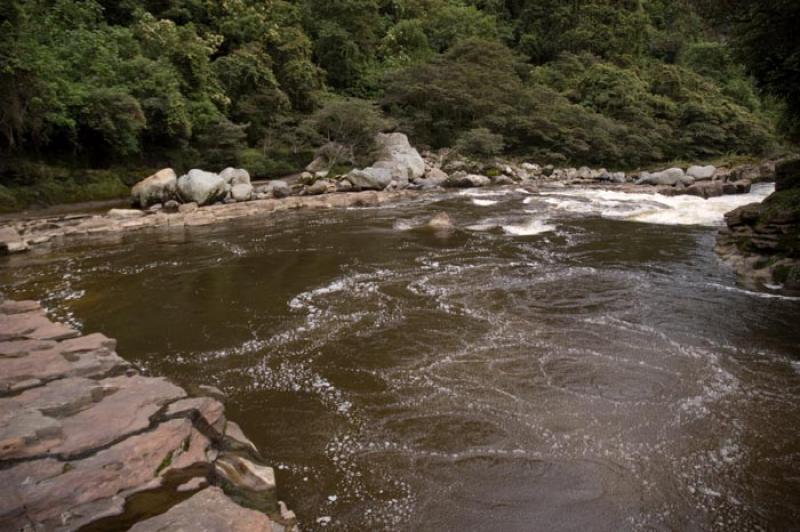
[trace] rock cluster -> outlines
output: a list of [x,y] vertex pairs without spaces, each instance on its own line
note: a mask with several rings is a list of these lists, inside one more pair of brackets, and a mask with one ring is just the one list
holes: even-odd
[[749,192],[753,182],[765,181],[774,179],[774,165],[766,164],[759,167],[748,165],[732,169],[718,168],[710,165],[706,166],[691,166],[685,171],[681,168],[672,168],[652,173],[648,172],[641,172],[636,182],[637,185],[650,185],[659,187],[659,192],[665,195],[691,195],[708,198],[731,194],[741,194]]
[[146,178],[134,185],[131,191],[132,205],[142,208],[157,211],[163,209],[174,210],[174,204],[196,204],[200,206],[210,205],[219,202],[242,202],[254,199],[264,199],[274,196],[256,191],[251,182],[249,173],[245,169],[227,168],[218,174],[197,169],[191,170],[186,174],[178,178],[173,170],[168,168]]
[[[136,531],[177,530],[238,531],[265,530],[295,530],[297,520],[276,500],[274,474],[236,424],[226,419],[222,403],[214,397],[189,397],[186,391],[162,378],[145,377],[115,353],[115,341],[100,334],[83,335],[66,325],[51,322],[36,301],[1,301],[0,306],[0,530],[76,530],[90,525],[107,530],[127,529],[133,524]],[[145,506],[135,504],[139,500],[151,501]]]
[[776,191],[760,204],[752,204],[741,207],[725,215],[727,227],[720,232],[716,248],[719,254],[734,267],[739,275],[749,285],[778,285],[789,291],[800,292],[800,159],[779,162],[776,168]]

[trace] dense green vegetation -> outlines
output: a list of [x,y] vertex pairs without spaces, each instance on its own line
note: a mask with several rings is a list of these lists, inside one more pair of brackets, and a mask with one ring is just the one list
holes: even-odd
[[[272,176],[302,168],[322,142],[347,134],[356,152],[370,143],[357,137],[372,128],[395,127],[410,134],[414,143],[435,148],[451,146],[469,154],[523,156],[546,162],[630,167],[677,159],[696,160],[731,154],[761,155],[776,148],[774,126],[781,106],[760,96],[738,57],[714,32],[740,27],[734,19],[713,27],[700,17],[710,9],[703,3],[680,0],[12,0],[0,4],[0,202],[18,196],[18,186],[45,182],[80,188],[87,179],[85,169],[128,168],[117,173],[129,181],[141,176],[140,169],[171,165],[178,169],[243,165],[257,176]],[[797,100],[797,78],[776,81],[753,61],[750,68],[777,97]],[[757,40],[760,23],[753,22],[746,39]],[[799,123],[796,115],[788,114],[787,127]]]

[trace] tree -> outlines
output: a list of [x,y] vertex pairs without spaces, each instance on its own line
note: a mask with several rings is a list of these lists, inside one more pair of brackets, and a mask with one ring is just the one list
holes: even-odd
[[784,129],[796,140],[800,140],[800,34],[797,30],[797,22],[800,18],[800,3],[795,0],[774,0],[767,2],[756,0],[695,0],[698,6],[719,28],[730,36],[739,57],[766,92],[782,99],[786,105],[783,122]]
[[317,144],[323,144],[329,147],[344,148],[328,159],[347,160],[353,162],[364,161],[374,148],[376,135],[388,124],[375,104],[361,99],[348,98],[332,100],[315,113],[309,120],[311,128],[316,134]]

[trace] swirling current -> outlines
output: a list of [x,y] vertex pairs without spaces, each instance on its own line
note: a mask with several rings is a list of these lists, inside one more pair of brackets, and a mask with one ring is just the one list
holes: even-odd
[[[183,385],[212,384],[228,394],[227,410],[276,468],[280,496],[298,515],[304,530],[676,530],[791,530],[800,520],[800,300],[769,291],[755,292],[738,287],[734,274],[712,251],[723,212],[765,196],[770,190],[762,186],[749,195],[708,200],[561,188],[537,195],[516,188],[433,195],[377,208],[284,212],[206,227],[159,229],[142,233],[90,238],[1,260],[0,283],[9,297],[41,299],[57,318],[118,339],[120,354],[155,374],[167,376]],[[430,230],[424,222],[444,210],[455,222],[454,230]]]

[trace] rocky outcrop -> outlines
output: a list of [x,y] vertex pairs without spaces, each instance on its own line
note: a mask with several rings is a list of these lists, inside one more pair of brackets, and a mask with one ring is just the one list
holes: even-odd
[[184,203],[194,202],[200,205],[208,205],[225,199],[228,191],[225,180],[217,174],[200,170],[194,169],[187,174],[179,178],[177,182],[177,187],[179,196]]
[[417,150],[411,146],[406,135],[401,133],[392,133],[388,134],[378,134],[376,141],[378,148],[378,154],[376,162],[368,168],[353,170],[344,177],[357,189],[383,190],[393,183],[399,188],[406,188],[410,181],[420,178],[425,174],[425,162]]
[[749,285],[779,285],[789,291],[800,292],[800,159],[780,162],[776,168],[776,191],[760,204],[750,204],[726,214],[727,228],[721,231],[717,243],[717,252],[728,262],[733,265],[739,275]]
[[680,168],[672,168],[654,173],[644,172],[642,173],[636,184],[643,185],[670,186],[674,186],[680,184],[686,186],[693,184],[694,178],[690,177]]
[[[296,519],[277,502],[273,470],[262,463],[258,451],[236,424],[226,420],[223,404],[215,397],[189,397],[186,391],[163,378],[145,377],[115,353],[115,341],[97,333],[85,336],[65,325],[51,322],[36,301],[3,301],[0,305],[0,529],[72,531],[90,526],[96,529],[121,530],[134,525],[136,530],[294,530]],[[143,497],[149,504],[136,504]],[[218,483],[223,489],[207,486]],[[180,502],[195,491],[187,502]]]
[[146,208],[152,205],[165,203],[176,198],[177,194],[177,177],[175,173],[171,168],[161,170],[155,174],[146,178],[134,185],[131,191],[132,200],[133,204],[142,208]]

